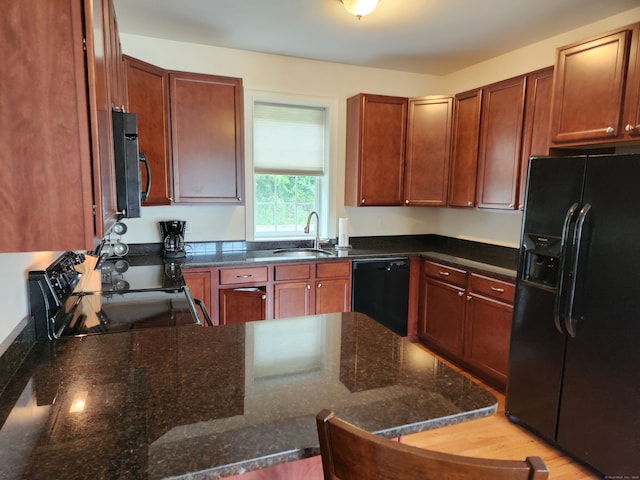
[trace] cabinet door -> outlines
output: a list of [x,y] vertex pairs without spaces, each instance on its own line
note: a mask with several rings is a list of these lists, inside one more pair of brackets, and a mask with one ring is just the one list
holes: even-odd
[[552,142],[557,144],[596,143],[615,139],[622,134],[621,123],[624,90],[629,58],[629,52],[632,29],[626,28],[584,42],[576,43],[557,50],[551,124]]
[[214,313],[212,302],[212,272],[210,268],[183,268],[182,271],[184,279],[191,292],[193,298],[199,299],[203,301],[209,313]]
[[311,287],[308,281],[300,282],[288,282],[275,284],[274,289],[274,318],[281,318],[303,316],[312,314],[310,300]]
[[227,203],[238,204],[242,203],[244,154],[243,147],[243,102],[242,79],[234,78],[176,72],[170,72],[171,131],[174,191],[174,199],[176,203]]
[[632,27],[632,38],[630,50],[627,82],[625,96],[625,102],[623,117],[624,133],[629,136],[625,139],[632,140],[638,140],[640,136],[640,24],[634,24]]
[[236,289],[219,289],[219,321],[220,325],[233,324],[266,319],[266,302],[267,296],[265,291],[259,288],[240,288]]
[[453,136],[450,179],[448,199],[448,204],[452,206],[471,207],[475,205],[480,116],[481,111],[482,89],[478,89],[464,93],[457,94],[454,99],[454,113]]
[[407,98],[364,94],[360,94],[347,99],[347,123],[345,193],[345,204],[349,206],[374,206],[401,205],[403,201]]
[[446,205],[449,179],[449,166],[451,150],[451,135],[453,108],[453,97],[427,97],[409,100],[409,112],[407,128],[407,141],[404,194],[406,205],[422,205],[439,206]]
[[115,105],[112,100],[113,83],[116,79],[116,74],[113,70],[115,63],[111,54],[112,36],[116,34],[111,29],[112,24],[110,16],[113,12],[110,0],[85,0],[85,21],[87,49],[86,53],[89,97],[89,106],[93,161],[93,174],[96,236],[101,239],[117,220],[117,206],[115,185],[115,167],[112,120],[112,109]]
[[127,101],[126,92],[126,76],[124,58],[122,52],[117,19],[115,13],[115,8],[112,0],[103,0],[105,16],[108,20],[108,26],[109,52],[108,56],[110,63],[111,94],[112,106],[117,107],[126,108]]
[[463,353],[463,335],[465,308],[465,289],[426,277],[423,281],[423,287],[419,331],[419,336],[429,344],[440,350],[457,358],[461,358]]
[[[127,84],[128,106],[129,111],[138,115],[139,149],[146,156],[151,172],[151,180],[150,191],[143,205],[170,205],[171,165],[170,158],[168,77],[165,70],[155,66],[130,57],[125,57]],[[146,170],[142,167],[141,174],[143,189],[147,186],[149,181]]]
[[529,160],[531,155],[549,155],[549,124],[551,112],[551,101],[553,81],[553,66],[542,70],[528,74],[526,81],[525,112],[523,131],[522,149],[520,169],[520,180],[518,196],[518,209],[523,210],[528,174]]
[[493,84],[483,88],[481,112],[480,135],[478,162],[478,177],[477,206],[484,208],[514,209],[516,205],[521,146],[525,92],[525,77],[521,76]]
[[506,384],[509,359],[509,352],[513,306],[486,297],[470,294],[467,299],[465,338],[465,351],[464,360],[470,365],[479,371],[482,375],[498,384],[502,389]]
[[315,295],[315,313],[320,314],[340,312],[349,312],[351,301],[351,282],[347,279],[326,279],[316,282]]
[[91,156],[87,99],[87,83],[83,45],[82,3],[71,0],[44,5],[40,0],[22,0],[17,2],[4,2],[0,22],[0,56],[3,60],[2,87],[0,91],[0,137],[1,153],[0,196],[3,206],[3,234],[0,240],[0,252],[53,251],[93,249],[94,229]]

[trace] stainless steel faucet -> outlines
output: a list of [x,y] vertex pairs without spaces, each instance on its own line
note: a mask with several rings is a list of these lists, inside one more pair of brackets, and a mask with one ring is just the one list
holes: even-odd
[[316,217],[316,229],[315,234],[314,249],[319,249],[320,244],[319,233],[319,217],[317,212],[316,211],[312,211],[308,216],[306,224],[304,228],[304,233],[308,234],[310,231],[310,225],[312,217],[314,214]]

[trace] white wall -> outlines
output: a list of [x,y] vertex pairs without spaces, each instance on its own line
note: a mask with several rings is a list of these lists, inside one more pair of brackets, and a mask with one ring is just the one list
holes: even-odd
[[[408,96],[456,93],[553,64],[556,47],[640,20],[640,7],[509,53],[444,77],[437,77],[319,62],[160,40],[122,34],[123,49],[126,53],[165,68],[242,77],[246,88],[279,92],[332,96],[339,100],[339,137],[335,161],[338,171],[344,171],[344,98],[360,92]],[[516,212],[489,212],[433,208],[344,208],[342,198],[344,180],[340,175],[333,190],[336,217],[345,216],[350,217],[350,235],[361,235],[436,233],[456,237],[517,247],[521,215]],[[144,207],[141,218],[127,221],[130,229],[125,238],[128,243],[157,242],[160,238],[156,221],[174,217],[192,221],[189,240],[241,240],[245,238],[244,207],[174,207]],[[0,317],[0,355],[11,338],[18,324],[28,313],[26,279],[27,271],[45,266],[55,255],[51,253],[23,253],[19,254],[0,254],[0,303],[3,307]]]

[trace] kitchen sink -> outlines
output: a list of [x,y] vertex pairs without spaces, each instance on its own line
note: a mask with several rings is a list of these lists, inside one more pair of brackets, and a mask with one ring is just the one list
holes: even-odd
[[274,250],[274,254],[278,256],[287,257],[319,257],[334,256],[336,254],[328,250],[311,248],[285,248],[283,249],[278,249]]

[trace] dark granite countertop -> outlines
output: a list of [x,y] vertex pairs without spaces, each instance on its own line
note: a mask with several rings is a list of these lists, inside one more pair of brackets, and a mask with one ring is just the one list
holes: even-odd
[[[439,262],[482,273],[490,273],[508,280],[515,280],[516,274],[518,249],[457,239],[435,235],[409,235],[405,236],[371,237],[361,237],[351,238],[352,248],[339,250],[330,245],[326,249],[334,254],[332,256],[308,257],[295,257],[279,256],[274,253],[276,248],[299,246],[308,247],[312,245],[307,242],[274,242],[215,242],[189,244],[187,257],[184,263],[184,267],[234,266],[281,262],[291,262],[346,259],[352,260],[394,256],[420,256]],[[159,261],[158,251],[146,248],[132,257],[132,262],[139,263]]]
[[341,313],[208,328],[188,326],[73,338],[37,344],[0,397],[0,477],[37,479],[160,478],[219,478],[319,454],[314,415],[327,407],[355,424],[391,438],[493,414],[498,406],[492,395],[417,346],[406,341],[360,313]]

